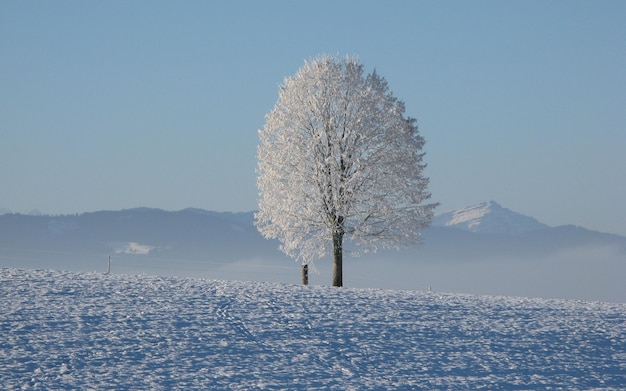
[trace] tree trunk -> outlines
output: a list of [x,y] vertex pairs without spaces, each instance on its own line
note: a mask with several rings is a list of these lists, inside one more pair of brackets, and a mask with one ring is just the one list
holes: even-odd
[[343,250],[342,248],[343,236],[343,232],[340,231],[333,233],[333,279],[332,286],[339,287],[343,287],[342,272],[342,255]]
[[307,264],[303,264],[302,267],[302,284],[304,285],[308,285],[308,266]]

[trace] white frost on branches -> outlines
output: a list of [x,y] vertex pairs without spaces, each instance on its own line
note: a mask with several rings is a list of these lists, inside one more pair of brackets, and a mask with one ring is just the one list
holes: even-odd
[[428,179],[422,176],[424,168],[422,148],[425,141],[419,134],[415,120],[404,116],[404,103],[393,96],[385,80],[374,72],[364,76],[363,66],[355,59],[322,56],[305,64],[294,76],[286,78],[280,89],[278,101],[266,118],[266,125],[259,131],[258,164],[259,211],[256,215],[256,226],[265,237],[278,239],[282,242],[281,250],[304,263],[309,263],[332,252],[333,238],[344,235],[366,252],[383,247],[395,247],[419,242],[419,233],[429,225],[436,204],[422,204],[431,197],[427,191]]

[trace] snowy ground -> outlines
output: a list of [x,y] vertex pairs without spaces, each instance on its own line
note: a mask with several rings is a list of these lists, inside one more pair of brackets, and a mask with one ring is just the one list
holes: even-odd
[[626,389],[626,304],[431,293],[300,286],[268,283],[213,281],[209,280],[8,269],[0,269],[0,377],[3,389],[153,389],[310,389],[362,390],[367,389],[504,389],[508,390],[589,389],[615,390]]

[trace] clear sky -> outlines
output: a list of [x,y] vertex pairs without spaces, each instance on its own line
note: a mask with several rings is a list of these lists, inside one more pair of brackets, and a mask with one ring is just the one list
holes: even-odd
[[626,234],[626,1],[245,1],[4,1],[0,2],[0,206],[19,213],[37,209],[49,215],[142,206],[174,210],[193,207],[219,211],[249,211],[257,208],[256,165],[257,131],[276,101],[279,84],[317,54],[358,55],[368,72],[374,69],[387,79],[394,94],[406,103],[408,115],[417,118],[424,138],[432,200],[441,203],[438,213],[490,200],[551,225],[574,224],[601,231]]

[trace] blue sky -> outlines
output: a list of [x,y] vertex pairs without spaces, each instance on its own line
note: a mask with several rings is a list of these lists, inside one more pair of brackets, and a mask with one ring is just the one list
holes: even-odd
[[430,189],[441,212],[492,199],[513,210],[530,215],[550,225],[573,224],[626,236],[626,2],[622,1],[313,1],[196,1],[174,2],[144,1],[1,1],[0,11],[0,207],[23,213],[33,209],[53,214],[146,206],[174,210],[193,207],[222,211],[249,211],[257,208],[256,167],[257,131],[276,101],[279,84],[310,59],[322,53],[358,55],[368,72],[374,69],[387,79],[394,94],[406,103],[408,116],[416,117],[425,138]]

